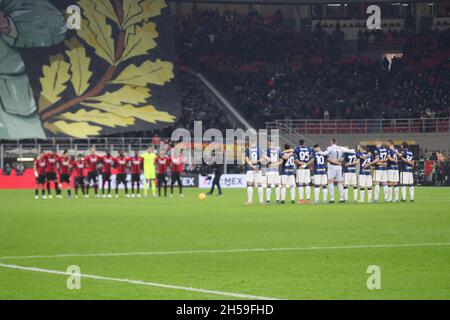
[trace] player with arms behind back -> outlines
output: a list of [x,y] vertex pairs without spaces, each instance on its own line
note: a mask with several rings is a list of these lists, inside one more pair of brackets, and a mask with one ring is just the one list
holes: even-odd
[[129,158],[129,161],[131,165],[131,186],[132,198],[136,197],[141,198],[140,191],[141,175],[142,171],[143,159],[139,156],[139,152],[137,150],[134,152],[134,156]]
[[167,197],[167,175],[168,169],[170,165],[170,159],[166,154],[165,149],[161,149],[159,153],[159,155],[156,159],[157,171],[158,192],[158,196],[161,197],[161,190],[164,185],[164,196]]
[[[105,197],[111,198],[111,184],[112,168],[114,164],[115,158],[111,155],[110,151],[107,151],[105,157],[104,155],[101,159],[102,165],[102,194],[103,198],[107,198]],[[107,195],[105,193],[105,185],[108,184]]]
[[310,165],[314,162],[313,155],[314,150],[306,145],[304,140],[300,140],[299,145],[294,151],[296,156],[297,174],[297,181],[299,193],[299,204],[304,204],[305,202],[304,198],[305,190],[306,188],[306,203],[310,205],[311,187],[311,182]]
[[290,187],[291,201],[294,205],[295,202],[296,190],[296,184],[295,180],[296,176],[296,167],[295,160],[296,160],[294,151],[288,144],[284,144],[284,151],[282,151],[281,156],[282,161],[281,168],[281,203],[284,205],[287,191],[286,189]]
[[256,144],[252,144],[252,145],[245,149],[245,160],[247,167],[246,179],[247,183],[247,201],[244,205],[251,205],[253,202],[253,190],[254,186],[258,186],[258,190],[259,200],[260,204],[264,204],[263,191],[262,183],[261,179],[262,179],[260,159],[261,156],[260,151]]
[[384,198],[387,202],[388,192],[388,188],[387,184],[388,180],[387,170],[388,152],[387,148],[382,145],[381,141],[377,140],[376,143],[376,147],[374,151],[375,157],[375,165],[376,165],[375,169],[374,182],[375,184],[374,201],[377,202],[379,201],[380,189],[380,185],[382,185],[384,189]]
[[323,204],[327,203],[328,195],[328,190],[327,185],[328,181],[327,170],[327,156],[323,154],[319,145],[314,145],[314,151],[313,155],[314,161],[314,173],[313,180],[315,188],[315,204],[319,204],[320,190],[322,187]]
[[84,160],[82,154],[78,155],[76,160],[73,162],[72,166],[74,170],[74,181],[75,197],[78,198],[78,191],[80,187],[84,197],[86,197],[85,190],[85,176],[84,172],[85,166]]
[[349,187],[353,187],[353,202],[356,202],[358,197],[358,190],[356,172],[356,166],[360,163],[355,153],[345,152],[343,156],[344,174],[344,184],[343,182],[344,190],[344,201],[347,202],[349,201]]
[[[388,194],[387,201],[390,202],[394,201],[397,202],[399,201],[399,180],[400,182],[399,173],[399,159],[398,155],[399,151],[395,147],[393,140],[388,140],[388,160],[387,164],[388,180]],[[395,201],[394,198],[394,193],[395,195]]]
[[359,203],[365,203],[365,191],[367,188],[368,198],[368,202],[372,202],[372,188],[373,184],[371,170],[371,166],[374,161],[373,155],[368,151],[366,146],[360,146],[356,156],[359,158],[360,167],[358,183],[360,191]]
[[60,164],[59,168],[60,178],[59,193],[64,187],[67,189],[68,197],[71,198],[71,180],[72,166],[71,159],[69,155],[68,150],[65,150],[61,158],[60,159]]
[[413,170],[415,163],[415,159],[414,154],[410,151],[408,147],[409,147],[407,142],[402,142],[402,152],[397,154],[402,161],[401,167],[400,182],[402,186],[402,202],[406,202],[407,198],[407,186],[409,186],[409,190],[410,200],[412,203],[414,200],[414,185]]
[[273,190],[275,187],[276,203],[280,203],[280,181],[279,168],[281,163],[280,160],[281,153],[279,148],[272,145],[272,144],[269,140],[268,144],[268,148],[266,153],[264,156],[268,162],[266,175],[267,183],[266,198],[266,202],[269,204],[271,200],[272,188]]
[[115,160],[115,162],[114,163],[117,171],[116,172],[116,184],[115,195],[117,199],[119,196],[119,185],[123,183],[125,191],[125,196],[129,198],[128,191],[127,176],[127,172],[128,160],[123,151],[119,151],[119,156],[113,160]]
[[38,199],[39,187],[40,185],[42,194],[42,199],[47,199],[46,194],[45,196],[46,182],[46,166],[45,155],[42,151],[34,161],[34,172],[36,180],[35,197],[35,199]]
[[93,146],[90,150],[91,153],[85,158],[86,166],[88,169],[87,181],[86,190],[86,195],[89,196],[89,193],[90,187],[94,187],[95,196],[98,197],[98,178],[97,167],[100,162],[100,158],[96,153],[96,148]]

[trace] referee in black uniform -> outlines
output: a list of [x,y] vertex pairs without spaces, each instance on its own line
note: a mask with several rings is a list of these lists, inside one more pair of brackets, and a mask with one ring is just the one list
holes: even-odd
[[212,166],[211,164],[212,174],[214,174],[214,178],[212,179],[212,177],[213,176],[208,176],[208,180],[212,180],[212,184],[210,192],[206,195],[212,196],[210,195],[213,195],[215,187],[217,186],[218,191],[218,195],[220,196],[222,195],[222,191],[220,183],[220,179],[223,173],[222,168],[223,165],[213,164]]

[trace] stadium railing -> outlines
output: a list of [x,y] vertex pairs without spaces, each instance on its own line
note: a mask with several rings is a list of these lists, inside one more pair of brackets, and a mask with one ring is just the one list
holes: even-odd
[[267,130],[276,129],[286,130],[287,127],[290,133],[301,135],[322,134],[348,134],[352,135],[371,134],[411,134],[446,133],[450,132],[450,118],[426,118],[424,119],[365,119],[343,120],[278,120],[266,123]]

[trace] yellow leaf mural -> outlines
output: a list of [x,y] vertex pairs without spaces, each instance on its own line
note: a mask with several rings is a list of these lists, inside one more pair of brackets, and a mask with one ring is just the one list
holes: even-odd
[[43,66],[43,76],[40,80],[42,88],[41,94],[39,102],[39,110],[43,111],[60,100],[62,96],[60,96],[67,87],[67,83],[70,79],[69,68],[70,70],[70,65],[64,59],[64,55],[58,54],[50,57],[50,66]]
[[161,122],[174,123],[175,117],[166,112],[159,111],[151,105],[140,107],[136,107],[132,105],[126,105],[120,106],[112,105],[105,103],[96,103],[98,104],[90,103],[83,103],[83,105],[96,109],[102,110],[123,117],[134,117],[153,124],[159,121]]
[[146,103],[147,99],[151,97],[150,89],[145,87],[138,87],[124,86],[118,90],[114,92],[108,92],[101,96],[88,99],[90,101],[103,102],[107,103],[111,105],[117,105],[119,106],[125,103],[128,104],[132,104],[137,105],[141,104]]
[[156,26],[153,22],[148,22],[140,26],[133,26],[129,28],[127,33],[125,46],[125,50],[121,58],[118,63],[120,63],[132,58],[142,55],[148,54],[149,50],[155,48],[157,44],[155,40],[159,35],[156,30]]
[[59,116],[58,115],[58,119],[64,120],[68,120],[76,122],[91,122],[105,126],[112,127],[118,127],[116,126],[126,127],[135,123],[135,119],[131,117],[124,117],[113,114],[106,112],[101,112],[98,110],[87,111],[82,109],[75,113],[66,113]]
[[98,136],[103,127],[97,126],[92,126],[88,124],[90,123],[84,122],[80,122],[68,123],[65,121],[57,121],[52,123],[48,122],[44,123],[44,127],[55,134],[62,134],[76,138],[82,139],[87,138],[91,136]]
[[143,0],[140,4],[143,10],[143,14],[142,12],[144,22],[149,20],[149,19],[159,15],[161,14],[161,10],[167,7],[165,0]]
[[78,35],[88,44],[93,48],[94,48],[97,55],[108,62],[112,65],[115,64],[115,53],[114,40],[112,36],[112,29],[106,20],[106,16],[96,10],[94,2],[90,0],[79,0],[79,4],[83,10],[84,20],[83,18],[81,29],[77,31]]
[[[42,90],[40,98],[40,115],[46,129],[53,134],[81,138],[99,136],[103,132],[115,132],[110,128],[124,128],[141,127],[143,121],[149,124],[174,123],[177,118],[170,113],[176,110],[172,103],[166,107],[158,105],[172,99],[159,94],[152,99],[152,90],[160,90],[166,92],[161,88],[155,89],[151,86],[163,86],[174,79],[174,67],[172,62],[159,59],[152,61],[148,60],[151,50],[156,48],[159,35],[156,23],[150,19],[162,14],[162,10],[168,6],[165,0],[78,0],[77,4],[82,8],[82,28],[76,31],[76,35],[65,42],[67,48],[63,54],[50,57],[50,65],[44,66],[41,80]],[[158,30],[163,34],[168,27]],[[159,108],[171,110],[159,112]],[[69,80],[74,92],[68,86]],[[105,61],[110,65],[106,66],[101,60]],[[64,102],[61,97],[69,98]]]
[[73,86],[75,93],[79,96],[86,92],[89,87],[89,81],[93,73],[89,70],[91,59],[87,56],[85,48],[81,44],[75,37],[70,40],[66,41],[66,46],[71,50],[67,50],[66,53],[70,60],[71,82]]
[[126,29],[135,24],[142,22],[142,9],[140,5],[139,6],[139,1],[133,0],[123,0],[123,7],[124,17],[122,25],[122,29]]
[[116,14],[110,0],[95,0],[95,6],[98,11],[108,18],[113,21],[118,25],[120,24]]
[[133,64],[128,66],[115,80],[111,81],[112,84],[121,84],[133,86],[139,86],[144,87],[152,84],[161,86],[168,82],[174,78],[173,67],[173,63],[166,61],[162,61],[158,59],[154,62],[150,61],[146,61],[138,67]]

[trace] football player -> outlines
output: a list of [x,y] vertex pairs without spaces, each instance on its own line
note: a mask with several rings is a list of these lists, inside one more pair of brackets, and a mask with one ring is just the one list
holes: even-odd
[[297,174],[297,181],[299,193],[299,204],[305,204],[304,195],[306,189],[306,203],[310,205],[311,187],[311,181],[310,166],[314,161],[313,157],[312,157],[314,150],[306,145],[304,140],[300,140],[299,145],[294,151],[296,156]]
[[281,152],[281,157],[282,161],[281,168],[281,203],[284,204],[288,187],[290,190],[291,197],[291,201],[294,205],[296,194],[296,167],[295,160],[296,160],[294,151],[288,144],[284,144],[284,151]]
[[407,186],[409,186],[409,190],[410,200],[412,203],[414,200],[414,185],[413,170],[415,163],[415,159],[414,154],[410,151],[408,147],[409,147],[407,142],[402,142],[402,152],[397,154],[400,158],[402,162],[401,167],[400,182],[402,186],[402,202],[406,202],[407,198]]
[[328,181],[327,170],[327,156],[323,154],[319,145],[314,145],[314,151],[313,155],[314,163],[314,172],[313,181],[315,188],[315,204],[319,203],[320,191],[322,188],[323,203],[327,203],[328,195],[328,190],[327,185]]
[[358,151],[356,155],[359,160],[360,167],[359,174],[358,183],[360,191],[359,203],[365,203],[365,191],[367,188],[368,198],[368,202],[372,202],[372,188],[373,184],[371,171],[371,167],[374,162],[373,155],[368,151],[366,146],[360,146]]
[[[388,194],[387,201],[390,202],[394,201],[397,202],[399,201],[399,183],[400,179],[399,174],[399,159],[398,155],[399,151],[395,147],[393,140],[388,140],[388,159],[387,163],[388,185]],[[395,194],[395,199],[394,197]]]
[[259,200],[260,204],[264,204],[261,168],[261,156],[259,148],[254,144],[245,149],[245,160],[247,167],[246,179],[247,183],[247,201],[244,205],[251,205],[253,202],[253,190],[254,186],[258,186],[258,192]]
[[382,145],[381,141],[377,140],[376,143],[376,147],[374,151],[375,159],[375,166],[374,185],[375,183],[374,201],[377,202],[379,201],[380,191],[380,185],[384,186],[383,187],[384,193],[384,198],[386,202],[388,198],[388,187],[387,183],[388,181],[387,170],[388,152],[387,148]]
[[356,202],[358,197],[358,190],[356,172],[356,166],[360,163],[355,153],[345,152],[343,156],[344,174],[344,184],[343,182],[344,190],[344,201],[347,202],[349,201],[349,187],[353,187],[353,202]]

